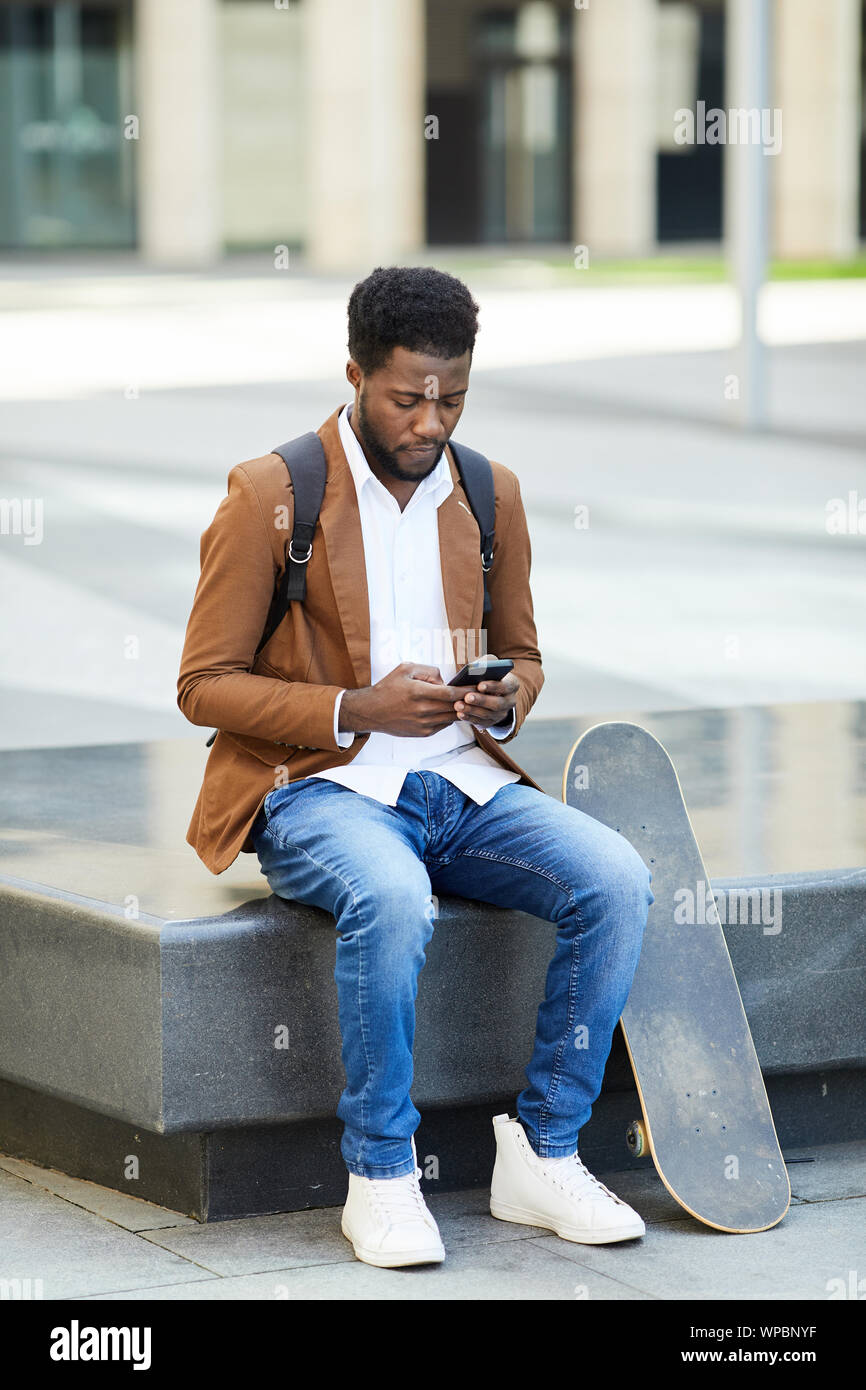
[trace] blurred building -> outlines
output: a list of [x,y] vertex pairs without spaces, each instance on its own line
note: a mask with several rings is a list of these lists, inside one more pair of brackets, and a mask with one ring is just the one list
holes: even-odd
[[[726,0],[86,0],[0,0],[0,144],[5,166],[0,195],[0,246],[6,249],[133,248],[151,265],[208,266],[229,249],[289,247],[318,268],[351,268],[406,255],[424,245],[588,245],[592,255],[648,255],[667,243],[718,241],[725,221],[725,147],[710,143],[677,144],[675,111],[726,107]],[[777,255],[842,258],[854,255],[866,234],[863,80],[866,0],[774,0],[772,103],[782,111],[782,148],[769,158],[774,251]]]

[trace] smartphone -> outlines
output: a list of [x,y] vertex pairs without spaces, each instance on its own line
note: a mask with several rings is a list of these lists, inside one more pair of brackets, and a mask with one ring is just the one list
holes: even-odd
[[513,669],[513,661],[509,659],[500,659],[491,655],[487,655],[463,667],[448,683],[453,686],[462,686],[475,685],[484,680],[501,681],[505,675]]

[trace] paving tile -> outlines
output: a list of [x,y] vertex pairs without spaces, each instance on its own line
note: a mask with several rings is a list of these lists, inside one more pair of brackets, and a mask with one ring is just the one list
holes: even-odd
[[352,1248],[340,1231],[341,1208],[325,1208],[179,1227],[142,1233],[142,1240],[195,1262],[199,1266],[221,1276],[235,1276],[272,1270],[321,1265],[355,1259]]
[[447,1250],[467,1245],[488,1244],[527,1239],[541,1232],[542,1228],[530,1227],[501,1221],[492,1217],[489,1210],[489,1188],[486,1187],[428,1197],[428,1204],[439,1226]]
[[207,1282],[159,1286],[116,1295],[121,1300],[340,1300],[425,1301],[456,1300],[479,1301],[517,1300],[524,1301],[549,1300],[576,1302],[606,1300],[643,1300],[647,1295],[603,1273],[555,1257],[535,1241],[525,1240],[458,1248],[449,1252],[443,1265],[391,1270],[376,1269],[353,1258],[343,1263],[273,1271],[263,1274],[218,1279]]
[[0,1168],[5,1170],[76,1205],[103,1217],[114,1224],[131,1231],[149,1230],[164,1226],[197,1225],[195,1219],[143,1200],[85,1180],[69,1176],[57,1170],[42,1167],[26,1161],[0,1154]]
[[866,1276],[866,1199],[851,1199],[793,1206],[780,1224],[769,1231],[739,1236],[714,1231],[696,1221],[664,1223],[649,1228],[643,1240],[605,1247],[577,1246],[554,1237],[540,1237],[531,1242],[566,1260],[608,1275],[656,1297],[666,1299],[828,1299],[838,1279],[848,1288],[852,1273]]
[[800,1201],[814,1202],[866,1196],[866,1145],[861,1140],[843,1143],[786,1151],[786,1157],[812,1157],[814,1162],[790,1163],[788,1171],[793,1195]]
[[134,1294],[141,1287],[157,1283],[181,1283],[206,1277],[203,1270],[133,1233],[40,1188],[4,1169],[0,1171],[0,1279],[41,1279],[41,1296],[46,1299],[82,1296],[112,1290],[126,1290]]

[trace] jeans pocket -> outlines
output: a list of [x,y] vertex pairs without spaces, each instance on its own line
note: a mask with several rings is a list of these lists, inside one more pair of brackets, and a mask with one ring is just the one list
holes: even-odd
[[262,807],[268,826],[273,816],[289,802],[300,787],[306,784],[308,779],[298,779],[280,785],[269,792],[265,798]]

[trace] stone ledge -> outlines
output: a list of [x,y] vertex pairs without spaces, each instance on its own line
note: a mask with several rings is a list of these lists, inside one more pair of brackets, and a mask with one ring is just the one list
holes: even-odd
[[[333,965],[335,928],[329,913],[270,897],[242,905],[221,917],[187,922],[126,919],[119,908],[0,876],[0,1076],[166,1135],[333,1116],[343,1084]],[[782,894],[781,932],[752,922],[724,927],[762,1068],[767,1075],[866,1065],[866,1015],[862,1009],[866,912],[866,870],[715,882],[717,895],[748,889]],[[534,916],[444,896],[418,992],[414,1098],[419,1107],[480,1104],[521,1089],[554,938],[554,927]],[[274,1029],[288,1029],[288,1048],[274,1048]]]

